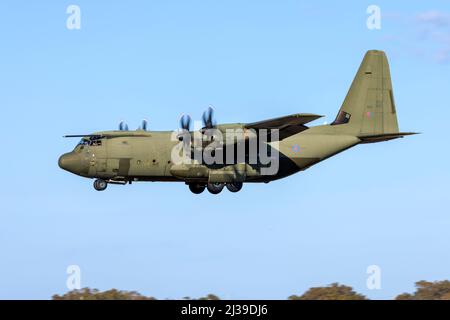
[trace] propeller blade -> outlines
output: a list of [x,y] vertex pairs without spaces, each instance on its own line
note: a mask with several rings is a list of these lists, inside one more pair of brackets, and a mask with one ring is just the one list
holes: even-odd
[[210,106],[209,106],[207,110],[204,112],[202,117],[204,128],[209,129],[214,127],[215,125],[213,118],[214,109]]
[[119,124],[119,130],[122,131],[128,131],[128,125],[123,121],[122,120]]
[[183,114],[180,119],[180,124],[181,128],[185,130],[190,131],[191,117],[188,115]]
[[178,135],[178,140],[182,141],[186,139],[185,138],[189,136],[190,126],[191,122],[191,118],[189,115],[183,114],[180,118],[180,126],[182,130],[181,131]]
[[145,131],[147,131],[148,121],[145,119],[142,120],[142,125],[141,129]]

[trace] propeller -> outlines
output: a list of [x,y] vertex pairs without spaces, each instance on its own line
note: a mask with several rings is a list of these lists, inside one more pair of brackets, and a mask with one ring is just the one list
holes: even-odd
[[128,130],[128,125],[123,121],[122,120],[119,124],[119,130],[122,131],[128,131],[129,129]]
[[204,128],[205,129],[210,129],[214,127],[215,126],[215,122],[213,120],[213,116],[214,110],[210,105],[207,110],[203,113],[202,117]]
[[141,127],[140,125],[139,130],[147,131],[148,123],[149,122],[145,119],[143,119],[142,122]]
[[180,122],[181,132],[179,132],[178,136],[178,140],[181,141],[185,140],[185,137],[189,136],[190,126],[191,122],[191,118],[189,115],[183,114],[180,118]]
[[191,117],[189,115],[183,114],[180,119],[180,126],[183,130],[190,131]]

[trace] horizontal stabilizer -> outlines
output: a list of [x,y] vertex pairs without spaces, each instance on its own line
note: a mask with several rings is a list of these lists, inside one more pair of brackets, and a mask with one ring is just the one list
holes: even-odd
[[419,133],[409,132],[399,132],[397,133],[387,133],[377,134],[369,135],[371,134],[361,135],[357,137],[361,140],[361,143],[372,143],[386,141],[404,137],[405,136],[417,134]]

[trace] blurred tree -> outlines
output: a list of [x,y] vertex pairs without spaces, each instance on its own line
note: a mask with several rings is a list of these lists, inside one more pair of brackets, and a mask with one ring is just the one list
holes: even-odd
[[[124,291],[113,289],[101,292],[97,289],[83,288],[84,289],[70,291],[62,295],[53,295],[52,300],[156,300],[156,298],[144,296],[135,291]],[[289,300],[367,300],[368,298],[363,295],[356,292],[351,287],[337,283],[333,283],[324,287],[314,287],[309,289],[303,294],[299,296],[295,295],[288,297]],[[404,293],[397,296],[395,300],[450,300],[450,281],[447,280],[431,282],[422,280],[415,283],[416,289],[415,293]],[[220,300],[219,297],[213,294],[209,294],[204,297],[197,298],[199,300]],[[183,300],[196,300],[187,295]]]
[[422,280],[415,283],[416,290],[413,294],[405,293],[399,295],[394,299],[399,300],[450,300],[450,281],[447,280],[431,282]]
[[293,295],[287,298],[290,300],[366,300],[368,299],[364,296],[355,292],[352,287],[341,285],[337,283],[334,283],[330,285],[325,287],[314,287],[307,290],[302,296]]
[[198,299],[200,300],[219,300],[221,299],[217,296],[213,294],[208,294],[206,297],[202,297]]
[[[157,300],[153,297],[146,297],[135,291],[121,291],[116,289],[112,289],[102,292],[97,289],[83,288],[79,290],[73,290],[66,293],[62,295],[53,295],[52,298],[54,300]],[[199,298],[198,300],[220,300],[220,298],[213,294],[208,294],[207,296]],[[187,296],[181,299],[188,300],[196,300]]]
[[115,289],[113,289],[102,292],[97,289],[83,288],[79,290],[73,290],[68,292],[63,295],[53,295],[52,298],[54,300],[157,300],[152,297],[147,297],[142,295],[135,291],[122,291]]

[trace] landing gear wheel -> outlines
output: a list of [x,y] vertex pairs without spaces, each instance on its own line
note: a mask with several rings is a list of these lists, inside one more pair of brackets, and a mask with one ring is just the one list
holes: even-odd
[[194,183],[193,184],[189,184],[189,188],[191,192],[195,194],[199,194],[203,192],[204,191],[206,186],[202,184]]
[[225,185],[224,183],[208,183],[207,186],[208,191],[213,194],[217,194],[221,192],[223,189]]
[[235,182],[231,183],[227,183],[226,185],[227,189],[231,192],[237,192],[241,190],[243,186],[243,183],[241,182]]
[[103,191],[107,188],[107,184],[108,185],[106,181],[101,179],[96,179],[94,182],[94,188],[98,191]]

